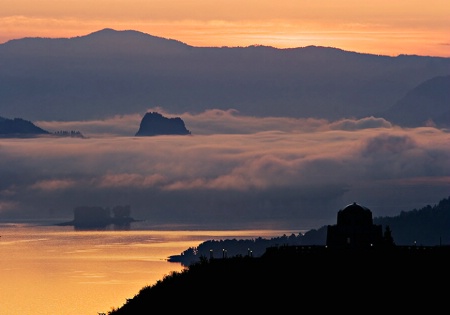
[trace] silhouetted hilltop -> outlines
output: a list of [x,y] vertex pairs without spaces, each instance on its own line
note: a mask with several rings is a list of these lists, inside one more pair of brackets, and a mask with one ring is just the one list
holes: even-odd
[[141,121],[139,129],[135,136],[145,136],[168,135],[187,135],[191,134],[189,130],[186,129],[184,121],[178,117],[172,118],[168,118],[156,112],[147,112]]
[[33,137],[41,135],[49,135],[49,132],[35,125],[31,122],[27,120],[20,118],[9,119],[0,117],[0,137]]
[[155,55],[168,54],[186,51],[191,46],[176,40],[163,38],[132,30],[127,30],[117,31],[109,28],[105,28],[83,36],[78,36],[71,38],[42,38],[30,37],[11,40],[0,46],[2,51],[8,54],[22,53],[24,55],[28,55],[30,48],[36,57],[51,56],[64,59],[63,55],[69,58],[77,57],[88,57],[90,54],[94,59],[97,54],[112,55],[130,55],[133,51],[137,56],[151,54]]
[[[128,54],[133,50],[137,55],[144,54],[152,54],[157,55],[184,52],[188,50],[191,46],[176,40],[150,35],[139,31],[129,30],[117,31],[110,28],[106,28],[92,33],[85,36],[78,36],[72,41],[68,38],[66,44],[72,49],[82,49],[86,47],[84,53],[99,51],[107,53],[112,51],[113,49],[115,53],[121,53]],[[82,51],[78,51],[77,53],[82,53]]]

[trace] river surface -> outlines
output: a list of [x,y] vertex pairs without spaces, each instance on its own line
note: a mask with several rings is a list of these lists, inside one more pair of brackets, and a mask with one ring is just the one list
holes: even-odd
[[0,223],[0,315],[95,315],[108,312],[123,305],[127,299],[134,297],[143,287],[152,285],[169,273],[182,271],[184,267],[180,264],[167,261],[168,256],[178,254],[190,247],[194,247],[207,240],[218,239],[251,239],[259,237],[268,238],[292,234],[300,231],[268,230],[234,230],[230,231],[182,230],[153,230],[143,224],[126,231],[107,230],[103,231],[77,231],[71,226],[58,226],[26,222],[28,223]]

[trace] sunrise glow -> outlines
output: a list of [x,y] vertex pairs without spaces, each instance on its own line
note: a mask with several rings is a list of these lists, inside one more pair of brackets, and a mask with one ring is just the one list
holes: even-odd
[[353,51],[385,55],[411,54],[450,57],[450,4],[445,0],[433,0],[425,2],[416,0],[403,3],[382,0],[372,3],[362,3],[358,1],[348,0],[337,2],[329,0],[319,2],[286,0],[281,1],[218,1],[212,2],[203,0],[193,1],[147,1],[139,0],[55,1],[5,0],[0,3],[0,43],[13,39],[28,37],[45,37],[56,38],[82,36],[106,28],[112,28],[118,30],[135,30],[157,36],[178,40],[193,46],[236,46],[265,45],[281,48],[302,47],[310,45],[333,47]]

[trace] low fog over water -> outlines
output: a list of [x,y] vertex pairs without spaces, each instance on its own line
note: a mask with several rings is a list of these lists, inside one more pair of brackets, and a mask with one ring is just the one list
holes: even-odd
[[416,128],[400,128],[383,119],[372,117],[334,121],[280,117],[259,118],[241,115],[235,111],[212,110],[197,114],[184,113],[176,114],[165,113],[161,108],[155,108],[164,115],[181,117],[192,134],[187,136],[134,137],[143,114],[119,116],[99,121],[76,121],[70,122],[44,121],[34,122],[40,127],[50,131],[65,130],[79,130],[87,139],[70,138],[3,139],[1,145],[0,219],[42,218],[59,219],[71,219],[76,206],[92,206],[113,207],[117,205],[130,205],[133,218],[147,220],[155,224],[193,224],[206,227],[237,228],[253,227],[310,229],[334,222],[336,211],[354,201],[369,207],[375,216],[389,216],[437,202],[448,195],[450,167],[450,135],[447,130],[430,127]]

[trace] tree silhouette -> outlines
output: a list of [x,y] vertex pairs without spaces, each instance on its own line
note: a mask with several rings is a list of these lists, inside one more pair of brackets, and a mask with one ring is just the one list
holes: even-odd
[[383,240],[386,246],[394,246],[395,244],[394,240],[392,236],[392,232],[389,225],[387,226],[386,227],[383,236]]

